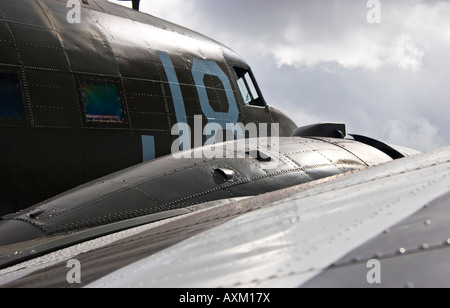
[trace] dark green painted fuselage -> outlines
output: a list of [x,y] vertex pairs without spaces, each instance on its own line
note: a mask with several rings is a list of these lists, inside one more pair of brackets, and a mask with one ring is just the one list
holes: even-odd
[[89,181],[150,159],[170,154],[172,142],[177,138],[170,133],[174,124],[182,122],[193,125],[194,116],[202,115],[204,124],[216,121],[220,123],[280,123],[280,136],[289,136],[296,127],[293,122],[280,112],[266,105],[258,87],[259,101],[245,104],[237,83],[240,73],[247,72],[252,76],[249,66],[230,49],[197,33],[146,14],[111,4],[103,0],[90,0],[80,5],[80,23],[70,23],[68,17],[73,8],[64,0],[22,0],[0,2],[0,216],[32,205]]

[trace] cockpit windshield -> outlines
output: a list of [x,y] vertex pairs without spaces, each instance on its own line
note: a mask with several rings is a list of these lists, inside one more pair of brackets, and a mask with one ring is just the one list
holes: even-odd
[[266,106],[264,100],[262,99],[255,80],[250,70],[242,68],[234,67],[238,77],[237,83],[241,94],[245,104],[251,106],[258,106],[262,107]]

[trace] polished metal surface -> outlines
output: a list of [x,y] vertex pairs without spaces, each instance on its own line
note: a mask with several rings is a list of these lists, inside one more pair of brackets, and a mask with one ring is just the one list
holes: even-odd
[[[343,174],[226,204],[103,237],[0,271],[4,286],[51,287],[75,287],[65,280],[67,269],[64,261],[74,257],[84,265],[82,286],[101,278],[91,286],[96,287],[130,286],[159,287],[243,287],[250,286],[267,287],[278,286],[287,287],[308,286],[312,278],[334,272],[330,265],[335,264],[346,255],[354,255],[353,251],[409,217],[428,204],[432,204],[450,190],[448,182],[449,172],[450,150],[446,148],[369,168],[349,174]],[[354,276],[355,281],[361,277],[360,286],[368,286],[365,276]],[[446,249],[432,251],[446,255]],[[359,254],[362,258],[371,256],[373,248],[368,255]],[[425,215],[427,220],[434,221],[433,217]],[[407,255],[410,247],[404,246]],[[433,226],[425,223],[423,227]],[[326,286],[326,280],[320,280]]]
[[[130,168],[85,185],[16,214],[5,216],[0,222],[0,246],[4,246],[47,236],[47,237],[96,227],[137,217],[183,208],[205,202],[236,197],[254,196],[264,193],[351,171],[355,171],[391,160],[388,156],[368,146],[349,140],[333,139],[279,138],[279,150],[260,149],[256,152],[264,152],[267,156],[267,160],[262,160],[245,153],[239,155],[237,141],[224,143],[222,157],[228,157],[230,147],[234,158],[208,159],[183,158],[179,159],[169,156]],[[200,148],[187,153],[189,157],[195,157],[205,149]],[[14,232],[25,228],[28,232]],[[223,171],[218,174],[217,170]]]
[[[298,127],[289,117],[266,102],[249,65],[231,49],[198,33],[136,10],[140,1],[133,1],[134,10],[112,4],[105,0],[80,1],[80,22],[69,22],[68,15],[70,8],[65,0],[1,0],[0,8],[0,147],[0,287],[68,287],[66,261],[74,257],[83,264],[83,283],[74,286],[109,287],[342,287],[375,287],[450,286],[448,255],[450,244],[448,222],[450,150],[446,148],[422,154],[360,135],[346,140],[345,124],[323,123]],[[367,265],[375,259],[382,267],[381,283],[369,283]],[[252,82],[257,95],[247,97],[240,87]],[[227,132],[233,127],[229,142],[221,143],[220,133]],[[210,125],[220,126],[213,135],[205,132]],[[174,124],[189,127],[190,134]],[[256,135],[246,129],[255,126]]]

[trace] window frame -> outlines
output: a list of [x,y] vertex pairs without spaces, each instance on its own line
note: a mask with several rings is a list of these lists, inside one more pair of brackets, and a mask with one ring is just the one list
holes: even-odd
[[20,100],[18,102],[18,106],[14,106],[16,107],[20,107],[21,112],[20,116],[3,116],[0,112],[0,119],[2,120],[13,121],[22,120],[26,118],[27,117],[26,110],[24,102],[24,92],[22,88],[21,77],[20,79],[20,74],[17,72],[6,71],[0,70],[0,75],[11,75],[15,77],[14,83],[15,82],[17,81],[18,91],[19,97],[16,97]]
[[[245,106],[247,107],[262,108],[266,108],[267,104],[262,94],[257,82],[251,69],[248,66],[247,68],[238,66],[233,67],[237,77],[236,82],[240,94]],[[250,102],[246,103],[246,99],[244,97],[243,93],[239,84],[239,79],[242,79],[246,88],[247,92],[251,95],[252,99]],[[253,85],[253,88],[258,96],[256,99],[252,90]],[[252,86],[247,84],[249,79],[252,82]]]
[[25,81],[24,83],[24,73],[21,68],[0,65],[0,73],[9,74],[13,74],[17,76],[20,90],[22,107],[24,117],[18,117],[14,118],[6,117],[0,117],[0,127],[30,127],[30,108],[29,110],[30,105],[29,98],[26,94],[27,86]]
[[[83,76],[77,76],[76,79],[77,93],[80,106],[80,110],[82,117],[84,125],[88,127],[102,127],[127,128],[129,125],[129,119],[127,106],[120,80],[115,78],[99,78]],[[88,119],[87,108],[86,104],[83,97],[82,88],[82,83],[86,83],[85,82],[97,84],[103,84],[113,86],[117,92],[119,100],[120,105],[122,110],[123,121],[93,121]]]

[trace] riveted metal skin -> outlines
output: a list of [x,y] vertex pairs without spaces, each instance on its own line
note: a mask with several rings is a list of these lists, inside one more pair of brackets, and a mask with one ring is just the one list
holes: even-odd
[[111,273],[92,283],[89,287],[223,287],[255,287],[266,288],[312,286],[356,287],[375,286],[367,277],[371,274],[367,259],[380,255],[381,269],[381,285],[394,287],[431,286],[447,287],[450,282],[448,271],[448,206],[450,166],[449,147],[394,161],[349,174],[345,174],[251,198],[227,206],[231,212],[233,207],[242,211],[253,209],[217,226],[151,255]]
[[[349,288],[356,287],[379,288],[408,288],[412,287],[423,288],[436,288],[450,287],[449,275],[450,269],[449,259],[450,247],[448,240],[450,233],[450,192],[426,205],[418,212],[387,230],[372,240],[366,243],[339,260],[331,267],[304,285],[305,288]],[[367,262],[373,259],[380,261],[380,283],[367,283],[366,278],[368,271]]]
[[[369,205],[362,204],[358,197],[383,198],[383,192],[374,196],[370,185],[395,177],[406,180],[398,163],[394,176],[382,168],[373,174],[370,168],[409,155],[386,144],[356,135],[355,140],[345,139],[344,125],[316,125],[298,130],[300,136],[290,137],[298,126],[282,112],[267,105],[247,63],[230,49],[198,33],[152,16],[99,0],[81,1],[81,23],[69,23],[67,0],[1,0],[0,8],[0,101],[11,110],[0,110],[0,216],[0,240],[0,286],[15,278],[17,271],[11,266],[23,261],[30,261],[18,267],[34,272],[35,257],[42,256],[46,268],[48,259],[63,260],[56,250],[64,248],[68,255],[79,254],[80,247],[94,239],[103,244],[106,237],[119,238],[127,244],[108,256],[112,261],[90,269],[89,283],[115,269],[184,241],[197,234],[205,232],[209,244],[226,251],[219,256],[233,259],[246,256],[230,253],[236,240],[247,241],[254,258],[264,260],[258,253],[273,249],[275,254],[287,253],[288,258],[306,250],[296,246],[298,238],[306,238],[300,244],[307,244],[311,233],[320,236],[332,224],[340,223],[328,217],[351,220],[354,215],[333,207],[329,200],[340,201],[348,195],[359,215],[355,225],[362,225]],[[185,149],[181,158],[172,155],[174,142],[182,134],[172,127],[176,124],[186,124],[201,132],[210,123],[220,125],[226,131],[226,124],[254,124],[258,129],[258,136],[245,142],[263,143],[277,130],[269,124],[279,124],[279,141],[277,147],[237,150],[240,141],[201,147],[208,138],[205,134],[197,140],[195,131],[190,137],[194,149]],[[270,271],[255,272],[252,281],[238,274],[224,286],[289,284],[307,279],[294,280],[307,272],[308,268],[292,269],[291,262],[275,269],[276,263],[262,262]],[[396,247],[377,249],[376,256],[382,258],[388,250],[399,257],[412,257],[411,251],[426,252],[448,248],[448,237],[439,245],[427,240],[415,245],[414,251],[409,241],[395,241]],[[198,271],[191,263],[177,271],[188,270],[176,283],[206,282],[211,277],[203,275],[205,261]],[[253,103],[244,101],[238,82],[244,74],[249,74],[259,97]],[[323,202],[312,218],[320,221],[305,232],[297,226],[300,221],[296,211],[314,209],[318,202]],[[149,232],[144,244],[134,256],[126,237],[136,235],[144,229]],[[341,222],[329,242],[338,248],[356,248],[347,243],[335,241],[345,226]],[[435,226],[437,212],[423,217],[422,228]],[[319,184],[316,200],[304,210],[303,202]],[[195,263],[210,252],[195,258],[196,250],[177,260]],[[225,275],[237,268],[233,264],[219,260],[211,265],[215,271],[224,265],[230,266]],[[46,282],[37,273],[37,284],[64,283],[65,275]],[[322,201],[320,189],[334,179],[338,187],[326,192]],[[251,224],[237,225],[231,220],[248,213]],[[441,152],[418,158],[427,166],[429,159],[446,157]],[[210,158],[203,152],[223,147],[222,155]],[[365,253],[350,254],[352,262],[360,262],[367,257]],[[311,259],[328,261],[336,256],[326,252]],[[221,240],[217,240],[213,229],[222,225]],[[170,270],[160,267],[158,276],[169,277]],[[270,205],[277,202],[286,204],[279,212]],[[404,187],[390,186],[389,197]],[[307,254],[314,255],[320,245],[307,248]],[[284,198],[296,196],[293,209]],[[275,212],[264,216],[256,210],[261,208]],[[353,236],[361,241],[368,240],[356,232]],[[353,174],[364,171],[362,180]],[[309,267],[296,258],[297,265]],[[365,193],[361,197],[353,186]],[[340,195],[340,185],[347,185]],[[405,283],[410,286],[417,282],[412,280]],[[381,213],[384,209],[382,202],[378,206]],[[101,259],[91,250],[94,259]],[[122,253],[128,257],[117,260]]]
[[[96,227],[137,217],[159,213],[216,200],[257,195],[347,172],[359,170],[392,160],[388,156],[377,150],[351,140],[335,139],[311,139],[310,138],[280,138],[279,150],[275,151],[260,148],[257,153],[264,152],[269,159],[263,160],[247,155],[239,159],[236,141],[223,144],[223,158],[230,155],[229,149],[236,149],[231,154],[237,158],[205,159],[185,158],[179,159],[169,156],[136,166],[116,173],[80,187],[18,213],[3,217],[0,223],[1,238],[0,247],[45,236],[52,236]],[[190,157],[200,157],[203,148],[187,151]],[[13,232],[16,228],[20,229],[25,223],[30,232]],[[217,175],[217,170],[225,170],[222,175]]]
[[[286,115],[270,106],[262,107],[246,105],[238,88],[235,67],[250,71],[248,64],[230,49],[198,33],[152,16],[101,0],[81,2],[80,23],[69,23],[67,17],[71,9],[66,0],[0,0],[0,76],[16,76],[20,93],[15,100],[22,102],[20,116],[0,115],[0,216],[24,209],[90,181],[148,160],[170,154],[172,144],[177,137],[172,135],[171,127],[180,122],[194,127],[194,116],[201,115],[204,125],[210,121],[222,121],[228,111],[230,123],[279,123],[281,136],[290,136],[296,125]],[[121,108],[116,115],[119,120],[109,121],[89,116],[85,101],[86,91],[89,87],[106,90],[115,94]],[[194,76],[200,72],[200,85],[196,84]],[[200,95],[199,90],[206,90],[207,101]],[[217,65],[212,73],[205,66]],[[220,81],[229,82],[226,87]]]
[[[449,279],[447,274],[449,241],[447,234],[446,214],[449,190],[450,162],[449,147],[371,167],[351,173],[346,173],[252,197],[232,201],[179,216],[111,234],[38,257],[21,264],[0,270],[0,287],[75,287],[66,281],[68,259],[77,258],[83,265],[83,277],[81,286],[102,287],[225,287],[265,287],[331,286],[335,287],[356,286],[371,286],[366,279],[369,269],[366,264],[368,258],[379,258],[381,265],[381,281],[386,286],[447,286]],[[19,256],[29,248],[38,251],[40,239],[36,239],[25,244],[18,244],[10,247],[11,258]],[[420,258],[422,263],[408,262],[411,258]],[[9,247],[2,247],[0,252],[4,253]],[[431,277],[440,270],[436,280]],[[425,279],[416,278],[421,272]],[[398,254],[402,247],[405,253]]]

